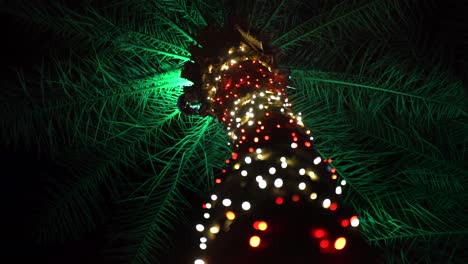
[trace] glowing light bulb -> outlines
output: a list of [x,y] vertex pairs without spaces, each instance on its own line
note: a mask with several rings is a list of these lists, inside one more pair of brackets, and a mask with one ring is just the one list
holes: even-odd
[[246,158],[244,159],[246,164],[250,164],[252,160],[251,158],[247,156],[248,157],[244,157]]
[[340,237],[335,241],[334,245],[335,249],[340,250],[342,250],[346,245],[346,239],[344,237]]
[[272,176],[273,175],[276,173],[276,168],[272,167],[269,168],[269,172]]
[[249,202],[245,201],[246,202],[243,202],[241,206],[243,210],[247,211],[248,210],[251,208],[251,204]]
[[286,162],[282,162],[281,165],[282,168],[286,168],[287,167],[287,163]]
[[226,218],[229,220],[234,220],[236,217],[235,213],[231,211],[227,211],[229,212],[226,212]]
[[258,183],[262,181],[263,181],[263,177],[261,175],[257,175],[259,176],[256,176],[256,180]]
[[206,243],[207,242],[207,238],[205,237],[201,237],[200,240],[201,243]]
[[194,261],[194,264],[205,264],[205,262],[203,260],[199,259],[198,259]]
[[224,199],[222,202],[223,205],[227,207],[231,205],[231,203],[232,203],[230,199]]
[[316,157],[313,161],[314,164],[316,165],[320,163],[321,162],[321,158],[320,157]]
[[217,195],[213,194],[212,196],[211,194],[211,200],[216,201],[217,199]]
[[285,157],[281,157],[280,160],[282,162],[286,162],[286,158]]
[[283,185],[283,180],[281,178],[277,178],[274,182],[274,186],[278,188],[282,187]]
[[263,231],[267,230],[268,226],[268,224],[264,221],[255,221],[253,225],[254,229],[258,230]]
[[214,226],[210,228],[210,232],[214,234],[217,234],[219,231],[219,227],[218,226]]
[[306,171],[304,168],[302,168],[299,170],[299,174],[301,175],[305,175]]
[[318,197],[317,193],[314,192],[310,194],[310,199],[313,200],[317,199],[317,195]]
[[242,170],[241,173],[241,175],[245,177],[246,175],[247,177],[248,173],[246,170]]
[[254,247],[258,247],[260,245],[261,241],[260,237],[256,236],[252,236],[249,241],[250,246],[256,248]]
[[259,184],[259,188],[261,189],[265,189],[267,186],[267,182],[264,180],[261,181],[257,184]]
[[196,226],[196,230],[200,232],[204,231],[204,226],[200,224],[197,224]]
[[298,143],[293,142],[292,144],[291,142],[291,148],[295,149],[295,147],[296,149],[298,145],[296,144]]
[[200,245],[200,249],[205,250],[207,247],[208,246],[204,243],[201,243]]
[[357,216],[353,216],[352,218],[351,216],[350,222],[351,226],[356,227],[359,225],[359,220]]
[[317,178],[316,174],[312,171],[308,172],[308,174],[311,180],[316,180]]
[[314,237],[319,239],[325,236],[326,235],[326,231],[324,229],[320,228],[314,230],[313,229],[312,234]]
[[204,213],[204,217],[205,219],[209,219],[210,218],[210,214],[208,213]]
[[300,190],[305,190],[306,186],[307,185],[303,182],[301,182],[298,186]]
[[262,152],[263,151],[259,148],[257,148],[256,151],[257,154],[261,154]]
[[342,180],[341,183],[341,185],[344,185],[342,186],[346,185],[346,181],[344,180]]
[[338,196],[339,195],[342,193],[342,188],[343,187],[340,186],[336,187],[335,192]]
[[329,200],[328,198],[324,200],[322,204],[323,207],[325,208],[329,208],[331,204],[330,198]]

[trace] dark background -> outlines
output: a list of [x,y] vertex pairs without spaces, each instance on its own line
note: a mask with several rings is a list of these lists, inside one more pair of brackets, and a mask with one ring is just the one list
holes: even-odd
[[[103,244],[103,232],[102,227],[98,227],[96,232],[90,233],[83,239],[79,241],[70,241],[63,245],[39,246],[31,240],[32,228],[34,220],[33,213],[36,208],[38,193],[43,179],[49,174],[61,175],[67,172],[58,167],[45,157],[37,156],[37,145],[27,149],[23,147],[0,146],[0,194],[1,212],[0,239],[2,243],[0,257],[0,263],[101,263],[96,251]],[[468,1],[460,0],[437,1],[437,7],[426,11],[422,30],[427,36],[424,46],[420,46],[423,56],[431,57],[431,51],[443,49],[447,55],[444,63],[467,84],[468,76],[465,61],[460,58],[467,58],[468,43],[466,43],[468,33],[467,28]],[[5,83],[15,80],[15,67],[30,70],[44,59],[47,60],[48,49],[61,43],[51,39],[48,33],[38,33],[18,26],[16,19],[11,16],[0,15],[0,24],[2,32],[0,59],[2,88]],[[186,235],[186,229],[181,228],[175,239],[179,246],[187,245],[190,235]]]

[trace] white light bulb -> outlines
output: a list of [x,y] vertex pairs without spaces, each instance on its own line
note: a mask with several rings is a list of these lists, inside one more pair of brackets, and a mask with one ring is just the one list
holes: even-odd
[[286,162],[286,158],[285,157],[281,157],[280,160],[282,162]]
[[305,190],[306,186],[307,185],[303,182],[301,182],[298,187],[299,187],[300,190]]
[[328,198],[324,200],[322,204],[323,207],[325,208],[329,208],[331,204],[330,198],[329,200]]
[[261,189],[265,189],[267,186],[267,182],[264,180],[263,180],[259,182],[259,188]]
[[310,199],[313,200],[317,199],[317,193],[311,193],[310,195]]
[[247,156],[248,157],[245,157],[244,161],[245,159],[245,163],[250,164],[252,160],[251,158]]
[[313,161],[314,164],[316,165],[320,163],[321,162],[321,158],[320,157],[316,157]]
[[270,167],[269,169],[269,173],[273,175],[276,173],[276,169],[274,167]]
[[282,187],[283,185],[283,180],[281,178],[277,178],[274,182],[274,186],[278,188]]
[[342,192],[342,188],[343,187],[340,186],[336,187],[335,193],[338,195],[340,195]]
[[209,203],[206,203],[205,205],[207,209],[209,209],[213,206]]
[[231,205],[231,203],[232,203],[230,199],[224,199],[222,202],[223,205],[227,207]]
[[259,176],[256,176],[256,180],[258,183],[262,181],[263,181],[263,177],[261,175],[257,175]]
[[346,181],[344,180],[342,180],[341,183],[341,185],[344,185],[342,186],[346,185]]
[[249,202],[245,201],[246,202],[243,202],[241,206],[243,210],[247,211],[248,210],[252,207],[251,206]]
[[204,213],[204,217],[205,219],[209,219],[210,218],[210,214],[208,213]]
[[217,199],[217,195],[213,194],[212,196],[211,194],[211,200],[216,201]]
[[200,224],[197,224],[196,226],[196,230],[200,232],[202,232],[204,230],[204,226]]
[[207,247],[208,246],[204,243],[201,243],[200,245],[200,249],[205,250]]
[[201,237],[200,240],[201,243],[206,243],[207,242],[207,238],[205,237]]
[[287,163],[286,162],[282,162],[281,165],[282,168],[286,168],[287,167]]
[[298,143],[293,142],[292,144],[291,142],[291,148],[295,149],[295,147],[296,149],[298,145],[296,144]]
[[245,177],[246,175],[247,177],[248,173],[246,170],[242,170],[241,173],[241,175]]
[[351,224],[350,222],[351,226],[356,227],[359,225],[359,219],[357,217],[353,217],[355,218],[351,219]]
[[301,175],[305,175],[305,171],[306,172],[304,168],[301,168],[299,171],[300,176]]
[[205,262],[203,260],[199,259],[198,259],[194,261],[194,264],[205,264]]
[[258,148],[257,147],[256,152],[257,154],[261,154],[262,153],[262,149]]

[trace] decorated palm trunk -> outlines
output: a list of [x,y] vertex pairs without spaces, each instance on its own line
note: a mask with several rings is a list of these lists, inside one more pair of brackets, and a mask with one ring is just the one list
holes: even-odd
[[[195,63],[186,67],[184,75],[195,83],[181,98],[183,105],[179,106],[188,114],[212,115],[223,123],[230,140],[229,144],[232,148],[232,157],[226,161],[226,167],[215,181],[215,188],[202,206],[202,216],[194,227],[199,236],[199,247],[193,255],[195,264],[242,263],[304,263],[312,261],[316,263],[353,263],[358,260],[373,261],[372,255],[359,235],[359,217],[351,210],[340,202],[340,197],[347,187],[346,180],[341,178],[329,159],[320,155],[314,146],[313,132],[304,127],[300,113],[294,113],[287,96],[289,75],[275,65],[275,56],[267,52],[264,44],[237,28],[238,41],[230,41],[232,45],[221,47],[206,47],[209,51],[204,53],[202,48],[196,48],[194,59]],[[194,71],[200,75],[194,77]]]

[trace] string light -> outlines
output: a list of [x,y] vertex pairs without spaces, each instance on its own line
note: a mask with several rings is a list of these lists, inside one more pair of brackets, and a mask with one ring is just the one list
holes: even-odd
[[250,209],[251,207],[251,206],[249,202],[246,201],[241,204],[242,209],[246,211]]
[[231,205],[231,200],[229,199],[224,199],[222,202],[223,205],[227,207]]
[[255,248],[259,246],[261,242],[261,240],[259,236],[253,236],[249,239],[249,243],[251,247]]
[[[321,172],[321,167],[315,168],[310,164],[301,168],[300,162],[305,162],[300,158],[303,152],[318,153],[312,146],[313,137],[310,130],[305,130],[301,113],[294,114],[291,109],[292,104],[288,102],[284,85],[280,85],[285,76],[272,72],[270,67],[260,55],[252,56],[249,46],[242,45],[238,48],[230,48],[222,66],[211,66],[208,77],[209,81],[204,89],[208,92],[208,98],[215,107],[218,117],[223,123],[228,133],[229,139],[228,145],[232,145],[235,152],[231,152],[231,158],[225,161],[235,170],[240,170],[241,177],[246,177],[251,173],[261,173],[266,176],[257,175],[255,179],[260,189],[266,189],[272,179],[272,175],[284,173],[292,177],[292,181],[280,178],[274,177],[272,192],[275,198],[268,201],[281,205],[290,198],[293,202],[299,202],[305,193],[297,191],[291,195],[286,193],[297,188],[302,191],[308,188],[315,190],[312,181],[318,181],[320,176],[325,180],[331,179],[336,180],[339,176],[334,174],[336,170],[325,163],[330,174],[323,175],[317,175],[313,170]],[[225,198],[220,203],[213,202],[215,209],[203,215],[205,219],[215,218],[210,225],[208,238],[213,239],[222,226],[223,232],[228,232],[231,224],[245,213],[238,213],[238,201]],[[331,245],[337,250],[342,250],[347,244],[346,237],[330,238],[325,229],[317,228],[312,231],[312,236],[318,239],[323,252],[330,252]],[[288,158],[281,156],[278,163],[278,158],[270,148],[269,141],[281,137],[281,133],[288,130],[293,132],[283,138],[289,141],[291,149]],[[315,192],[309,193],[310,203],[317,203],[325,209],[332,211],[338,209],[338,203],[320,195],[320,199],[316,201],[319,195]],[[360,223],[356,215],[350,218],[341,218],[336,220],[344,228],[350,226],[357,227]],[[249,238],[249,247],[256,248],[262,244],[261,237],[254,235]],[[264,221],[256,221],[254,225],[255,232],[268,230],[268,224]],[[254,177],[244,178],[236,177],[242,188],[250,188],[249,181]],[[272,159],[277,163],[268,165],[268,175],[263,171],[259,172],[258,168],[267,161]],[[323,159],[315,154],[311,159],[316,166],[321,162],[330,163],[332,159]],[[340,186],[336,186],[334,190],[335,194],[340,195],[343,190],[341,186],[346,185],[346,180],[340,180]],[[242,201],[241,205],[242,211],[249,211],[252,206],[250,202]],[[204,251],[207,247],[207,238],[201,237],[199,247]],[[202,232],[206,229],[202,224],[196,224],[196,230]],[[194,264],[205,264],[204,259],[196,259]],[[227,207],[234,205],[229,211],[219,208],[220,205]],[[214,201],[218,201],[218,195],[212,194],[210,198]],[[205,203],[202,208],[209,209],[213,206],[209,203]],[[240,69],[256,69],[247,74]],[[221,179],[216,177],[215,182],[221,184]],[[244,165],[253,163],[254,158],[256,162],[254,166]],[[228,179],[224,180],[227,184],[232,181]],[[228,170],[223,169],[224,177]],[[277,172],[278,165],[282,168]],[[288,166],[292,168],[284,171]],[[297,172],[303,177],[298,177]],[[265,243],[262,247],[269,246]],[[295,171],[296,175],[290,175]],[[247,150],[250,154],[246,156]],[[288,197],[286,201],[283,197]]]
[[342,187],[341,186],[337,186],[335,190],[335,192],[338,196],[339,195],[342,193]]
[[279,188],[283,186],[283,180],[281,178],[277,178],[276,180],[275,178],[274,185],[275,187]]
[[357,227],[359,224],[359,220],[357,216],[353,216],[352,218],[351,216],[350,223],[352,227]]
[[204,226],[200,224],[197,224],[196,226],[196,230],[200,232],[204,231]]
[[342,250],[346,245],[346,239],[344,237],[340,237],[335,241],[334,245],[335,249],[340,250]]

